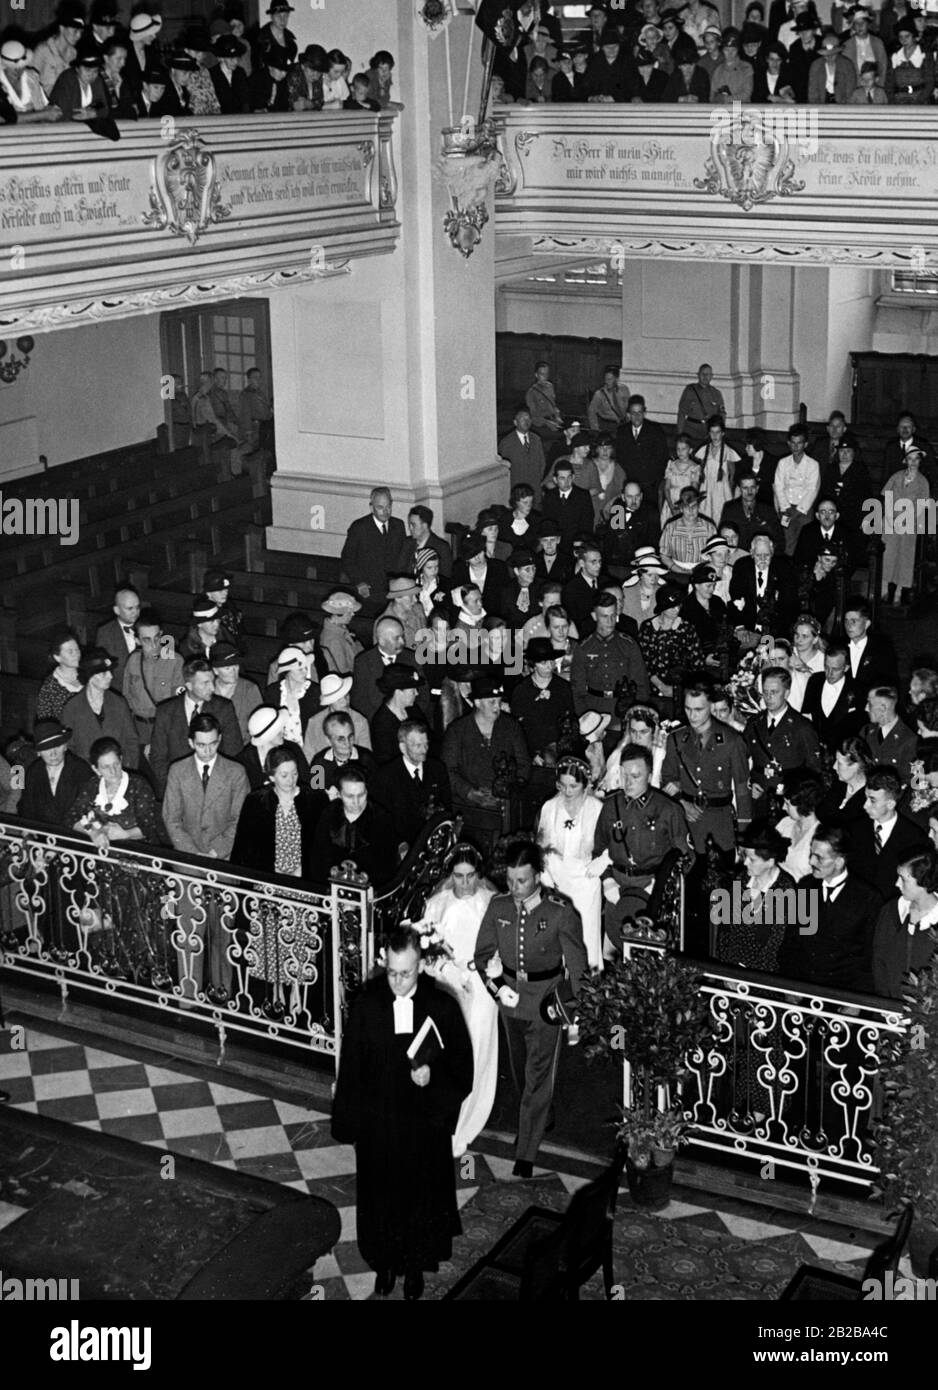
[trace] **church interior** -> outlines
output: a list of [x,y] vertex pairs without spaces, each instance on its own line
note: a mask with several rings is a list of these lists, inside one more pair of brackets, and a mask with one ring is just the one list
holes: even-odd
[[[794,1319],[791,1301],[934,1298],[938,1245],[934,1007],[938,974],[938,547],[927,499],[938,496],[938,264],[935,108],[739,105],[740,142],[714,105],[510,98],[519,53],[562,55],[616,48],[677,13],[654,4],[389,0],[232,6],[114,5],[132,67],[153,17],[169,83],[199,67],[196,27],[254,57],[250,83],[322,53],[319,101],[118,119],[110,136],[82,118],[8,123],[0,132],[0,1196],[0,1281],[80,1280],[82,1301],[749,1301],[760,1324]],[[783,882],[829,897],[818,844],[865,893],[866,963],[797,972],[721,946],[706,904],[769,858],[783,813],[795,838]],[[432,902],[456,911],[470,891],[479,905],[462,968],[460,1006],[490,1010],[487,1099],[462,1146],[443,1122],[442,1182],[406,1126],[459,1055],[430,977]],[[408,1238],[439,1182],[452,1226],[426,1256],[384,1255],[364,1155],[400,1175]],[[627,765],[647,795],[675,808],[681,830],[651,864],[631,916],[612,911],[640,872],[621,832]],[[441,1048],[370,1110],[369,1033],[381,986],[390,1051],[426,1012]],[[625,497],[624,541],[595,491],[567,555],[565,460],[605,442],[618,453],[609,500]],[[721,620],[679,671],[641,633],[715,584]],[[712,724],[744,771],[714,790],[681,751],[688,709],[728,697],[730,715]],[[818,707],[787,705],[807,751],[786,762],[760,742],[771,700],[747,693],[764,642],[766,676]],[[88,816],[29,813],[36,775],[68,744]],[[232,813],[211,849],[201,840],[212,779],[227,768],[267,826]],[[58,29],[54,0],[31,0],[27,17],[4,2],[0,60]],[[411,827],[382,796],[393,760],[417,780],[443,770]],[[135,789],[165,831],[111,835],[94,816]],[[575,876],[543,828],[555,799],[571,846],[585,796],[593,815]],[[824,680],[840,653],[857,702],[831,739]],[[799,437],[818,466],[805,509],[758,465],[800,468]],[[728,458],[727,537],[708,520],[704,549],[673,530],[714,505]],[[849,33],[848,6],[775,3],[779,24],[810,8],[820,35]],[[641,674],[602,680],[601,652],[606,613]],[[739,0],[690,1],[724,29],[771,28]],[[862,730],[868,741],[850,838],[839,784]],[[701,455],[690,502],[666,491],[680,438]],[[908,534],[882,533],[899,477],[921,503]],[[782,599],[764,610],[755,546],[770,533]],[[320,98],[339,68],[369,76],[365,104]],[[908,857],[882,847],[871,799],[888,796]],[[884,922],[907,955],[890,990],[876,972]],[[480,791],[471,772],[509,724],[517,740]],[[351,792],[368,797],[371,857],[356,858]],[[183,720],[162,766],[155,755],[163,698]],[[628,482],[639,476],[650,530],[631,543]],[[531,734],[520,687],[564,711]],[[272,721],[303,786],[279,793]],[[328,749],[343,709],[363,771]],[[905,1147],[895,1107],[902,1082],[920,1090]],[[661,466],[625,461],[638,455],[645,418],[661,438]],[[409,559],[382,569],[389,526],[411,536]],[[857,458],[867,483],[849,515],[840,475]],[[552,610],[539,538],[561,537]],[[648,1060],[636,1021],[647,1017],[674,1075]],[[425,958],[416,994],[395,987],[410,952]],[[917,8],[887,1],[872,17],[881,34]],[[412,652],[388,656],[378,631],[387,618]],[[526,990],[537,992],[530,1022],[505,1016]],[[766,511],[748,526],[747,475]],[[143,705],[132,703],[128,678],[137,650]],[[507,664],[514,637],[544,649]],[[374,56],[394,56],[379,100]],[[236,746],[216,713],[234,700]],[[556,643],[551,612],[581,628]],[[735,583],[747,564],[755,575],[752,600]],[[427,630],[410,639],[411,594]],[[490,600],[485,566],[512,599]],[[906,1185],[887,1167],[912,1152]],[[579,983],[580,1015],[556,981]],[[441,667],[423,639],[451,644]],[[420,579],[429,550],[441,587]],[[556,915],[564,948],[548,960]],[[764,151],[761,173],[735,156]]]

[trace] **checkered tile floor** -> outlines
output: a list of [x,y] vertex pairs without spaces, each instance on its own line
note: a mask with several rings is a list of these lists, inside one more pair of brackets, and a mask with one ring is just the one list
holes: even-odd
[[[250,1091],[243,1086],[205,1078],[209,1070],[178,1063],[167,1067],[108,1051],[57,1036],[44,1025],[42,1029],[27,1028],[25,1048],[12,1049],[12,1032],[0,1033],[0,1087],[10,1092],[12,1106],[245,1172],[327,1199],[339,1210],[342,1221],[341,1237],[334,1250],[310,1271],[310,1283],[321,1286],[315,1297],[358,1300],[371,1296],[374,1277],[360,1257],[355,1241],[355,1158],[353,1148],[333,1142],[328,1114]],[[764,1240],[802,1228],[800,1219],[773,1211],[758,1219],[758,1209],[720,1200],[720,1208],[674,1200],[660,1216],[665,1220],[716,1218],[738,1239]],[[511,1160],[474,1151],[457,1163],[459,1205],[468,1203],[482,1185],[511,1178]],[[826,1235],[812,1235],[800,1230],[820,1261],[864,1260],[868,1248]],[[0,1201],[0,1228],[14,1222],[26,1208]],[[557,1174],[570,1193],[588,1179],[562,1170]]]

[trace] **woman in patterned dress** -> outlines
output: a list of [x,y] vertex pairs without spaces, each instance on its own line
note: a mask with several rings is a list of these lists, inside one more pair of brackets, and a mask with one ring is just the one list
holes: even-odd
[[[95,867],[96,894],[88,897],[80,915],[90,960],[107,974],[145,984],[168,985],[174,955],[161,911],[162,878],[123,861],[105,860]],[[151,786],[142,775],[124,768],[124,754],[119,740],[105,735],[91,745],[88,758],[97,776],[86,783],[76,798],[71,813],[74,831],[91,839],[99,851],[127,842],[142,842],[156,847],[169,843]]]
[[[313,880],[327,877],[322,867],[317,874],[312,853],[314,835],[323,809],[329,804],[327,794],[299,786],[300,772],[294,751],[282,746],[272,749],[266,758],[267,785],[249,793],[242,806],[230,859],[231,864],[294,880]],[[322,992],[323,966],[315,912],[299,905],[294,913],[260,899],[243,943],[242,959],[247,965],[250,994],[268,1016],[294,1015],[307,1007],[309,986],[315,985]]]
[[662,528],[670,520],[681,515],[680,496],[682,489],[689,486],[699,489],[701,484],[702,464],[692,456],[693,442],[688,435],[682,433],[677,436],[675,443],[675,457],[668,461],[660,489],[661,521]]
[[78,670],[81,660],[81,649],[79,637],[72,628],[64,627],[56,630],[49,644],[49,659],[54,665],[53,669],[43,682],[38,693],[35,719],[61,719],[63,709],[70,698],[82,690],[82,684],[78,677]]
[[686,672],[703,668],[704,656],[698,634],[690,622],[682,618],[680,612],[686,596],[686,590],[667,583],[658,590],[655,601],[656,617],[643,623],[639,629],[638,641],[652,687],[660,699],[662,708],[667,701],[669,713],[674,686]]

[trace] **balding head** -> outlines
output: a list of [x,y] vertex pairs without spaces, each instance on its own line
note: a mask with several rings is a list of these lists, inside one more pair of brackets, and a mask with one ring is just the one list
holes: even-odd
[[404,646],[404,632],[402,624],[396,619],[391,617],[384,617],[378,620],[375,630],[375,641],[379,649],[386,654],[396,656]]

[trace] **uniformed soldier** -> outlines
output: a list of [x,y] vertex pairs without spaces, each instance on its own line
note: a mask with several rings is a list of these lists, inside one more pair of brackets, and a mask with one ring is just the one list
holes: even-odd
[[649,683],[645,663],[636,640],[615,631],[618,613],[615,595],[601,592],[592,611],[596,628],[594,633],[578,645],[573,654],[571,681],[575,708],[578,715],[588,710],[595,710],[615,717],[615,693],[618,682],[624,677],[634,683],[634,693],[629,703],[648,701]]
[[481,922],[476,945],[475,964],[490,994],[497,999],[514,1082],[521,1096],[514,1176],[529,1178],[545,1130],[552,1101],[561,1031],[541,1017],[540,1003],[567,971],[575,994],[587,969],[587,958],[579,916],[568,902],[549,897],[538,882],[543,865],[539,846],[521,841],[510,844],[505,855],[509,893],[493,896]]
[[735,850],[733,807],[735,798],[736,818],[740,828],[747,826],[752,819],[752,803],[749,785],[749,767],[745,740],[737,731],[714,720],[711,713],[712,686],[700,680],[685,688],[684,705],[688,726],[674,730],[668,737],[661,777],[664,792],[679,798],[686,814],[694,847],[699,854],[704,851],[708,834],[712,834],[715,844],[723,851]]
[[646,911],[658,868],[672,848],[681,851],[685,873],[692,865],[695,858],[685,813],[679,803],[650,785],[653,761],[651,749],[628,743],[622,752],[620,764],[622,787],[606,796],[596,827],[593,856],[600,857],[605,853],[611,862],[603,874],[603,890],[606,901],[604,920],[606,936],[619,953],[623,945],[622,924],[627,917]]
[[823,770],[819,739],[810,720],[790,707],[788,702],[792,681],[791,673],[786,668],[771,666],[763,671],[761,679],[762,696],[766,707],[764,711],[750,718],[744,731],[751,767],[752,796],[759,804],[757,809],[761,817],[768,814],[767,798],[781,783],[783,773],[798,768],[805,768],[818,772]]

